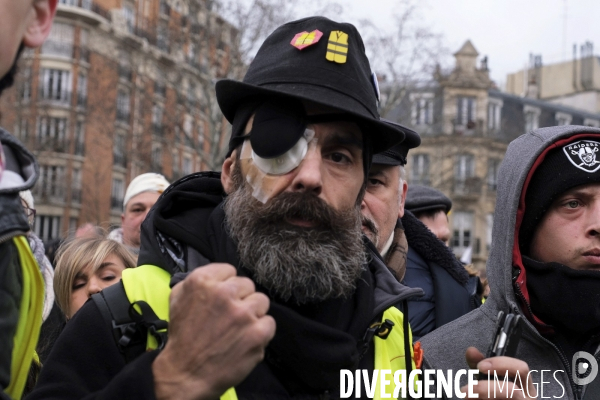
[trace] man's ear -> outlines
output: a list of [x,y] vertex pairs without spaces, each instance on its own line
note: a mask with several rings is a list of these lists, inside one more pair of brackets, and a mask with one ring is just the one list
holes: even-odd
[[235,164],[237,160],[237,149],[232,152],[232,154],[224,160],[222,167],[221,176],[221,180],[224,191],[228,194],[233,192],[234,186],[233,188],[232,174]]
[[45,40],[49,35],[56,10],[58,0],[34,0],[33,2],[30,19],[22,42],[28,47],[33,48],[41,46]]
[[406,195],[407,195],[408,186],[407,181],[403,180],[402,190],[402,194],[400,200],[399,210],[398,217],[402,218],[404,214],[405,204]]

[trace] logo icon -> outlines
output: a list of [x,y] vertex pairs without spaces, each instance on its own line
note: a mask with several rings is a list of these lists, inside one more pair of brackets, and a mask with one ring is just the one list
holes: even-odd
[[600,148],[600,142],[588,140],[582,140],[570,144],[563,147],[563,150],[573,165],[582,170],[591,173],[600,169],[600,161],[597,160],[596,154]]
[[574,353],[572,360],[572,377],[575,384],[582,385],[586,385],[592,382],[598,376],[598,363],[592,354],[582,351]]
[[341,31],[332,31],[330,34],[327,47],[326,59],[329,61],[339,63],[341,64],[346,63],[348,50],[348,34]]
[[310,32],[306,32],[306,31],[296,34],[290,43],[295,47],[301,50],[307,47],[317,43],[319,41],[323,34],[320,30],[314,30]]

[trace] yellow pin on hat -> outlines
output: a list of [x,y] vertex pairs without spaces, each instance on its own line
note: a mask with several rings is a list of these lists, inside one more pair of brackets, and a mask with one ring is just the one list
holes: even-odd
[[341,31],[332,31],[330,34],[327,47],[326,59],[329,61],[339,63],[341,64],[346,63],[348,50],[348,34]]

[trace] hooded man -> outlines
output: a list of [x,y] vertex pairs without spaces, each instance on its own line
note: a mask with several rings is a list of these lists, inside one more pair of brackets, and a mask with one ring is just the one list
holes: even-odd
[[[200,172],[181,179],[166,190],[143,222],[139,267],[124,273],[122,284],[94,296],[67,325],[43,371],[38,388],[31,398],[92,396],[118,398],[197,398],[202,394],[221,399],[316,399],[340,396],[340,370],[409,370],[414,366],[408,321],[394,305],[422,292],[399,285],[369,242],[362,239],[360,206],[373,152],[381,152],[402,140],[408,130],[380,122],[377,110],[378,93],[361,37],[354,26],[317,16],[288,23],[275,30],[262,44],[243,81],[222,80],[216,84],[217,98],[224,115],[233,125],[228,155],[220,173]],[[138,319],[129,304],[136,301],[141,320],[135,327],[149,327],[141,334],[143,349],[136,353],[128,344],[136,341],[135,329],[114,330],[123,322],[108,311],[115,311],[114,294],[126,295],[125,310]],[[241,282],[212,303],[195,287],[208,281],[207,269],[212,275],[235,274]],[[215,316],[240,302],[256,284],[262,302],[247,312],[237,311],[238,322],[220,325],[208,335]],[[165,320],[169,320],[167,343],[164,336]],[[146,347],[163,349],[144,353]],[[211,303],[220,307],[204,310]]]
[[[578,126],[562,126],[534,130],[511,142],[499,171],[498,197],[496,206],[492,245],[486,269],[492,292],[485,304],[477,310],[433,332],[422,339],[425,368],[458,370],[470,364],[486,374],[491,367],[503,373],[508,369],[514,379],[517,369],[521,377],[515,381],[526,393],[515,392],[515,398],[522,398],[536,391],[530,386],[537,385],[537,393],[545,398],[580,399],[600,399],[600,380],[594,379],[597,373],[597,351],[600,341],[600,164],[583,160],[600,148],[600,129]],[[522,335],[514,358],[496,357],[481,361],[492,340],[499,311],[516,314],[522,317]],[[511,391],[514,383],[508,383]],[[528,370],[531,374],[527,384]]]
[[[38,166],[32,154],[16,139],[0,127],[0,305],[0,372],[0,398],[20,398],[23,393],[39,336],[44,298],[44,283],[40,269],[35,260],[25,236],[30,228],[19,198],[19,192],[32,188],[38,176]],[[0,0],[0,93],[13,84],[18,58],[25,47],[34,48],[40,46],[49,34],[56,7],[57,0]]]

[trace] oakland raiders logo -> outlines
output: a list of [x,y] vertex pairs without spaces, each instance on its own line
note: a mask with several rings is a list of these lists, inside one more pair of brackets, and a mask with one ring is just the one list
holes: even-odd
[[600,161],[597,160],[596,154],[600,148],[600,142],[588,140],[582,140],[570,144],[563,147],[563,150],[573,165],[582,170],[591,173],[600,169]]

